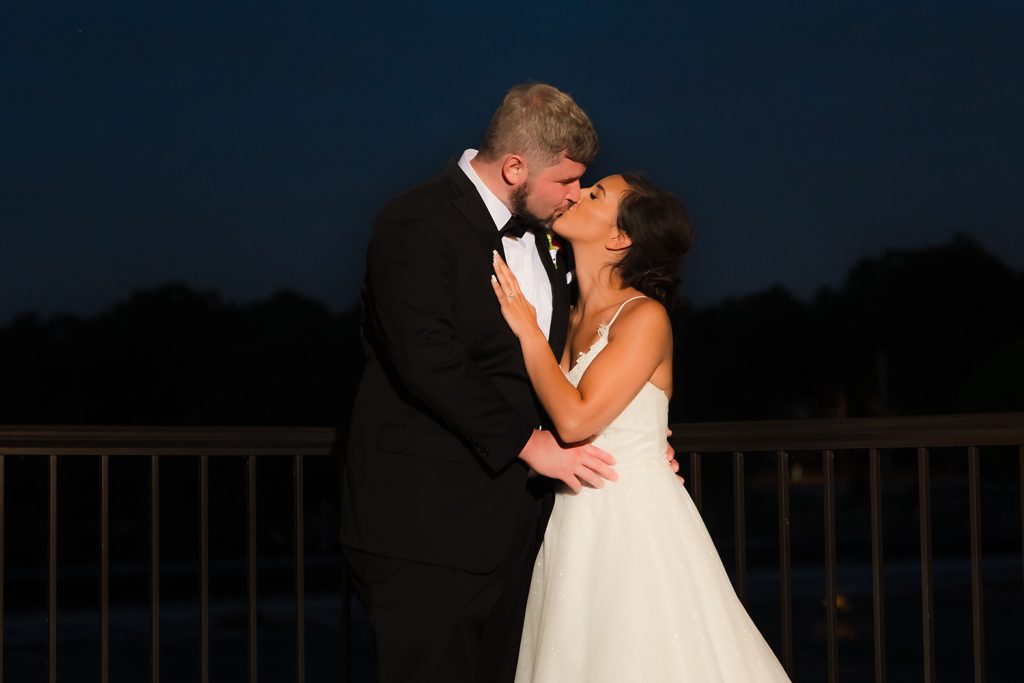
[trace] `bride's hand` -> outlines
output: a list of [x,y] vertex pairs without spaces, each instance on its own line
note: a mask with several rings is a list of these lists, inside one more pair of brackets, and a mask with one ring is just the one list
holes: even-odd
[[517,279],[498,253],[493,251],[493,265],[495,273],[491,278],[492,287],[500,304],[502,314],[515,335],[520,338],[525,334],[535,330],[539,332],[535,309],[523,295]]

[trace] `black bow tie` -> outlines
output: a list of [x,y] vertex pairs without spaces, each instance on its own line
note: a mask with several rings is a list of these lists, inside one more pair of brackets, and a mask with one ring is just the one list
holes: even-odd
[[526,232],[533,228],[532,224],[522,220],[516,216],[512,216],[499,232],[500,237],[510,236],[511,237],[522,238]]

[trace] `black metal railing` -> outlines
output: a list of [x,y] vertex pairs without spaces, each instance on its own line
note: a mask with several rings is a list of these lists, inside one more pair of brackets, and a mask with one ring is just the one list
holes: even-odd
[[[871,673],[855,680],[886,681],[888,666],[885,536],[904,529],[886,525],[884,483],[892,487],[901,477],[917,486],[916,523],[920,571],[920,669],[927,683],[937,679],[934,592],[932,466],[947,468],[951,460],[965,460],[968,492],[971,640],[974,681],[986,680],[984,585],[982,545],[982,461],[995,462],[988,453],[1013,451],[1015,478],[1008,484],[1015,490],[1022,531],[1017,554],[1024,564],[1024,414],[987,415],[686,424],[673,425],[673,444],[686,473],[687,487],[731,569],[737,593],[746,602],[757,596],[747,588],[753,574],[777,576],[779,639],[774,643],[785,667],[795,679],[840,681],[839,578],[841,570],[837,513],[854,504],[867,506],[870,565],[872,652]],[[210,463],[213,459],[241,459],[245,465],[244,503],[245,529],[245,641],[247,680],[256,682],[259,667],[258,570],[257,537],[261,525],[275,520],[257,518],[257,461],[290,461],[292,612],[290,630],[294,642],[293,680],[302,683],[307,674],[305,506],[306,484],[317,482],[305,471],[306,461],[323,463],[332,452],[336,432],[328,429],[158,428],[0,428],[0,676],[4,681],[6,545],[11,538],[7,502],[8,487],[23,485],[7,474],[10,457],[44,458],[47,466],[46,668],[49,681],[57,680],[58,642],[58,517],[62,506],[57,474],[65,459],[97,458],[97,480],[73,483],[75,487],[98,486],[99,566],[98,679],[106,683],[110,674],[111,457],[143,458],[148,466],[148,523],[133,525],[134,532],[148,537],[149,678],[161,680],[161,463],[193,458],[198,487],[193,493],[198,511],[198,634],[194,641],[198,680],[210,681],[210,643],[216,629],[210,618]],[[807,491],[821,492],[822,540],[816,565],[824,573],[823,606],[825,664],[823,673],[797,676],[800,655],[817,636],[803,625],[807,607],[794,594],[794,556],[807,567],[807,531],[792,532],[793,521],[805,521]],[[348,591],[339,582],[341,679],[350,678],[352,632]],[[771,541],[778,555],[777,569],[764,572],[763,529],[749,529],[748,513],[762,526],[772,505],[778,509]],[[838,488],[852,478],[853,464],[864,469],[866,492]],[[731,524],[716,531],[714,512],[725,500]],[[821,473],[794,483],[796,469],[813,462]],[[901,473],[893,464],[898,453],[909,453],[914,464]],[[326,489],[336,510],[338,488],[336,479]],[[764,488],[775,502],[747,499]],[[722,542],[731,530],[732,544]]]
[[826,668],[829,683],[839,680],[839,641],[837,625],[837,452],[849,457],[866,456],[870,518],[870,546],[874,680],[879,683],[887,680],[883,495],[883,458],[887,450],[910,449],[916,452],[917,509],[920,564],[922,670],[925,683],[936,681],[935,600],[933,547],[932,450],[954,448],[966,460],[969,515],[969,550],[973,681],[985,681],[986,669],[982,559],[982,530],[980,461],[982,448],[1009,447],[1016,449],[1018,481],[1016,485],[1021,527],[1020,554],[1024,566],[1024,414],[975,415],[715,423],[674,425],[673,447],[689,458],[688,486],[699,509],[705,504],[703,493],[707,457],[732,457],[733,581],[741,600],[745,598],[747,578],[747,515],[745,473],[747,455],[757,453],[776,457],[777,511],[781,643],[779,649],[780,659],[792,676],[794,671],[791,510],[791,458],[796,454],[820,453],[824,528],[823,543]]
[[[63,458],[98,457],[99,515],[99,649],[98,658],[99,680],[106,683],[110,675],[110,458],[118,455],[149,460],[149,678],[155,683],[161,679],[161,520],[160,470],[162,458],[194,458],[198,471],[198,531],[199,633],[195,649],[198,679],[206,683],[210,678],[210,513],[209,458],[237,457],[245,460],[246,572],[246,644],[248,681],[257,681],[258,657],[256,461],[268,458],[291,459],[292,491],[292,557],[294,616],[294,680],[303,683],[306,673],[305,630],[304,459],[330,456],[335,436],[333,429],[205,428],[50,428],[0,428],[0,488],[5,504],[0,506],[0,679],[4,679],[4,611],[6,503],[5,461],[12,456],[45,457],[48,463],[47,598],[47,679],[57,681],[58,643],[58,524],[59,506],[58,469]],[[95,486],[95,482],[81,482],[79,486]]]

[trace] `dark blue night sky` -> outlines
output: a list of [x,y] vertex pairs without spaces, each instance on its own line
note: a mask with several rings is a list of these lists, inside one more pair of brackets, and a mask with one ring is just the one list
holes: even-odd
[[593,117],[604,148],[588,179],[617,170],[640,169],[687,200],[696,221],[697,243],[686,268],[689,296],[699,305],[781,283],[803,297],[822,285],[838,285],[856,259],[892,248],[942,243],[958,232],[969,233],[1016,268],[1023,267],[1024,109],[1024,4],[1017,2],[933,2],[739,3],[490,3],[416,3],[358,7],[346,2],[57,2],[6,2],[0,27],[0,325],[21,311],[93,313],[136,288],[176,279],[244,302],[287,286],[343,309],[353,304],[362,272],[362,254],[374,211],[387,197],[439,170],[449,158],[476,144],[493,109],[509,86],[524,80],[546,80],[570,92]]

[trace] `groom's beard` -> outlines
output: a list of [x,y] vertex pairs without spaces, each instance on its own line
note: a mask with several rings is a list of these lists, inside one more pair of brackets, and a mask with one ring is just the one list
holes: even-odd
[[550,230],[555,217],[551,216],[543,219],[538,217],[527,208],[527,200],[530,189],[529,180],[521,185],[515,187],[509,195],[509,199],[512,206],[513,214],[519,219],[537,224],[546,230]]

